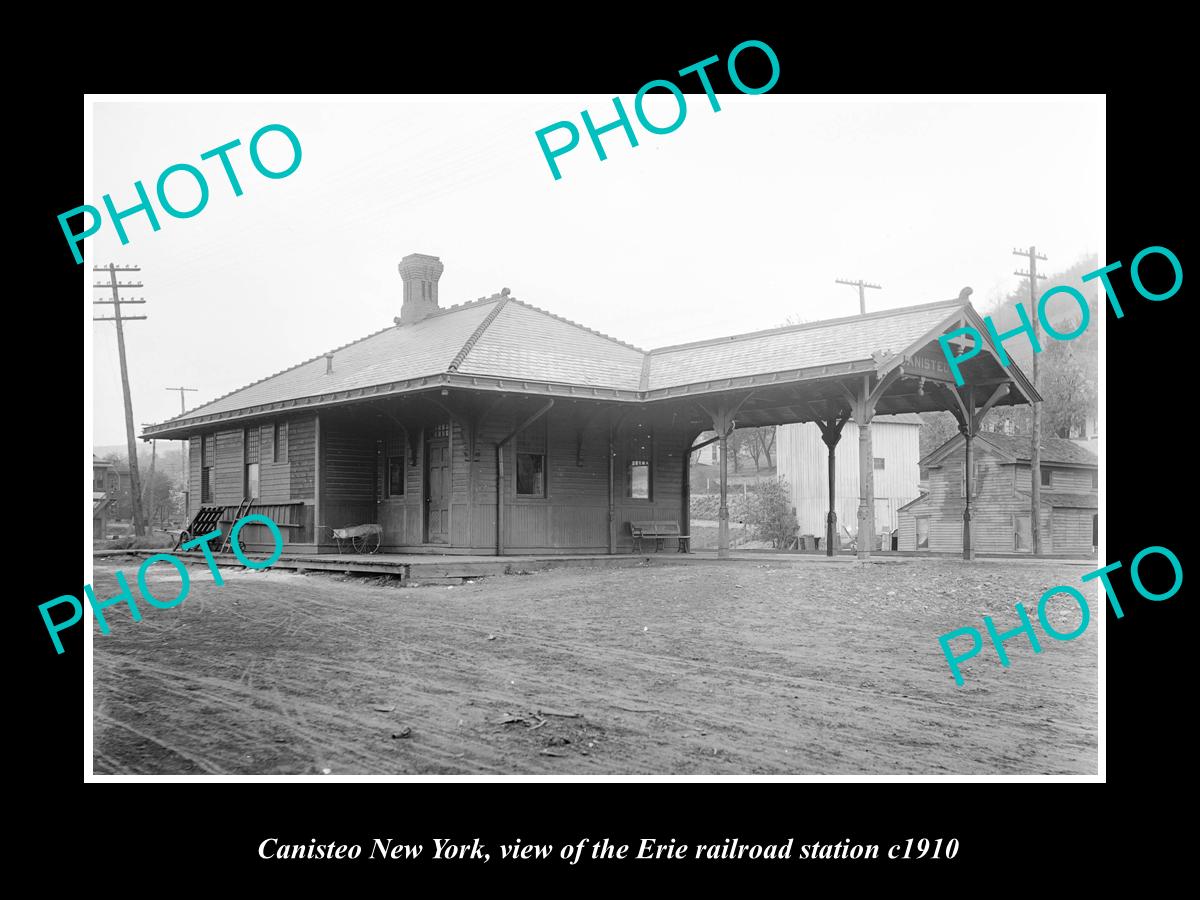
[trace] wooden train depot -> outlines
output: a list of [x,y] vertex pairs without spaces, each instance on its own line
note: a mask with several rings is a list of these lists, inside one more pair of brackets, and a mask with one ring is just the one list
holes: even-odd
[[[1016,364],[1002,365],[969,298],[970,288],[949,300],[643,351],[516,299],[508,290],[446,309],[438,305],[438,282],[444,267],[437,257],[412,253],[399,263],[404,295],[399,317],[381,331],[258,381],[143,431],[143,438],[188,440],[190,471],[189,519],[202,507],[238,506],[276,521],[291,554],[337,552],[335,532],[373,524],[379,552],[465,554],[613,554],[632,551],[636,540],[689,535],[688,459],[698,434],[715,430],[719,442],[734,428],[815,421],[832,455],[846,421],[856,422],[860,447],[859,556],[870,556],[873,525],[871,422],[873,416],[949,409],[959,421],[967,472],[971,473],[972,445],[984,418],[993,407],[1041,400]],[[966,325],[986,335],[980,353],[961,364],[964,385],[956,386],[937,339]],[[241,539],[247,549],[271,550],[274,542],[263,526],[247,525]],[[723,465],[718,555],[728,555],[727,472]],[[971,489],[962,507],[963,556],[973,559]],[[838,528],[832,495],[826,534]]]

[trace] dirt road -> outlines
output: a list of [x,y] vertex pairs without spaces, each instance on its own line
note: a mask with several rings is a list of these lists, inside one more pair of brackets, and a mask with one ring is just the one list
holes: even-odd
[[[1095,773],[1097,765],[1097,608],[1085,635],[1068,643],[1044,638],[1036,656],[1023,636],[1007,643],[1012,667],[1003,669],[989,645],[964,667],[966,685],[956,689],[936,637],[991,613],[1002,630],[1018,625],[1012,603],[1021,599],[1036,618],[1036,600],[1049,585],[1075,582],[1085,569],[1059,562],[965,565],[955,560],[908,560],[887,565],[730,563],[573,570],[490,578],[462,586],[411,588],[319,575],[225,571],[226,585],[217,588],[204,567],[192,570],[192,594],[175,610],[143,607],[144,620],[133,624],[122,606],[110,608],[111,636],[94,635],[95,773],[443,774]],[[132,577],[137,561],[104,561],[95,568],[98,597],[116,594],[115,568]],[[1067,633],[1078,623],[1079,609],[1061,600],[1050,622]],[[178,592],[178,577],[150,575],[150,587],[166,598]]]

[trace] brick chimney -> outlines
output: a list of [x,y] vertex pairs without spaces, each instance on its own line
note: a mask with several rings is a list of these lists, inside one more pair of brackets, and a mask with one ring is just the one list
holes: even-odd
[[445,268],[438,257],[414,252],[404,257],[399,264],[399,271],[403,281],[403,302],[400,316],[396,322],[402,325],[416,323],[438,309],[438,281]]

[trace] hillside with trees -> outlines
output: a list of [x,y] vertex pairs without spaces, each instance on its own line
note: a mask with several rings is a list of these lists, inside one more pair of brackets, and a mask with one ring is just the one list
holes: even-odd
[[[1041,331],[1042,351],[1039,355],[1039,390],[1043,397],[1043,435],[1067,438],[1085,435],[1089,421],[1096,422],[1098,410],[1098,320],[1103,311],[1098,308],[1098,280],[1082,283],[1082,276],[1099,268],[1097,257],[1089,255],[1065,270],[1054,273],[1039,284],[1039,296],[1052,286],[1067,285],[1079,291],[1087,299],[1090,315],[1089,324],[1083,334],[1073,340],[1058,341]],[[1020,326],[1016,305],[1020,301],[1032,321],[1036,313],[1036,303],[1031,306],[1027,282],[988,309],[981,310],[982,315],[991,315],[1000,334]],[[951,413],[923,413],[919,448],[923,457],[957,432],[957,424]],[[1032,434],[1031,407],[1023,406],[994,408],[983,425],[985,429],[1015,434]],[[1069,294],[1061,294],[1050,300],[1046,316],[1057,331],[1069,334],[1079,325],[1080,309]],[[1025,335],[1017,335],[1004,343],[1006,353],[1032,378],[1032,348]]]

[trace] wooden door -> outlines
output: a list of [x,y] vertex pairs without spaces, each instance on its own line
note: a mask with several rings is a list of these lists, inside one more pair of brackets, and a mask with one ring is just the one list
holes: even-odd
[[428,441],[426,449],[425,536],[426,542],[444,544],[449,541],[450,466],[449,443],[448,437],[435,436]]

